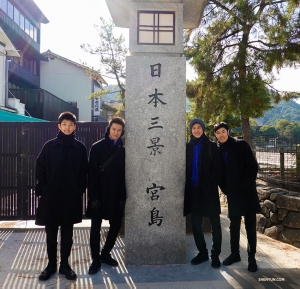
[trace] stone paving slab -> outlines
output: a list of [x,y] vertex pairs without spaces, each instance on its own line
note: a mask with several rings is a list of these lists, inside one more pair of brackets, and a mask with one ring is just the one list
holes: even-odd
[[[242,261],[227,267],[222,265],[220,269],[213,269],[208,261],[196,266],[191,265],[190,261],[197,253],[193,238],[190,234],[186,238],[186,263],[181,265],[130,266],[126,266],[124,255],[126,248],[123,238],[118,237],[116,244],[112,252],[112,256],[117,259],[120,265],[114,268],[103,263],[101,271],[94,275],[88,275],[87,271],[90,264],[89,239],[89,228],[86,223],[81,227],[77,226],[74,230],[74,242],[70,259],[70,263],[79,278],[75,281],[68,281],[63,275],[56,273],[46,282],[39,281],[38,276],[47,264],[45,237],[44,231],[35,227],[31,228],[13,228],[0,228],[0,288],[10,289],[55,288],[78,288],[82,289],[91,288],[146,288],[156,289],[165,288],[179,289],[208,288],[220,288],[224,289],[231,288],[256,288],[260,289],[267,288],[291,288],[295,289],[300,288],[300,249],[272,239],[262,234],[258,234],[258,246],[257,259],[259,270],[255,273],[248,272],[247,268],[246,235],[242,224],[241,241],[241,255]],[[230,253],[228,221],[225,208],[221,216],[223,236],[222,252],[220,257],[221,261]],[[108,230],[107,226],[102,229],[101,244]],[[205,235],[209,251],[211,247],[210,234]]]

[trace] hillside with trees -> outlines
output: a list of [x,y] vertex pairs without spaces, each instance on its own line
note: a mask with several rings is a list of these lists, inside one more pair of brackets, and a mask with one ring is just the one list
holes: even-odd
[[271,109],[265,112],[263,117],[261,117],[264,126],[270,125],[271,126],[275,126],[277,122],[278,121],[282,119],[289,120],[287,121],[293,122],[300,123],[300,104],[292,100],[287,102],[283,101],[276,105]]

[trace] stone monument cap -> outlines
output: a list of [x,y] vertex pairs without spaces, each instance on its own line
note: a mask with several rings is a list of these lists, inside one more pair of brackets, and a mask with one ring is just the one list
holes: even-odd
[[118,27],[129,28],[129,10],[131,2],[152,3],[183,3],[183,29],[190,29],[198,27],[200,23],[206,2],[205,0],[145,0],[106,0],[107,5],[114,23]]

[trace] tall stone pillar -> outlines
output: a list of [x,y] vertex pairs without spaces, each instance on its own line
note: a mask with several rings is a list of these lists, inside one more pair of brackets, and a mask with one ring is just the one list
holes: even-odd
[[[106,0],[116,25],[123,27],[129,24],[130,41],[129,46],[130,56],[127,57],[126,68],[126,95],[125,99],[126,137],[126,171],[127,201],[125,212],[125,262],[129,265],[174,264],[185,263],[185,219],[183,215],[183,205],[185,178],[185,161],[186,77],[186,59],[182,56],[183,50],[183,26],[185,14],[190,25],[188,11],[194,14],[197,7],[198,14],[192,27],[198,26],[203,6],[201,1],[193,0],[185,1],[181,0],[121,1]],[[119,14],[122,9],[123,13]]]

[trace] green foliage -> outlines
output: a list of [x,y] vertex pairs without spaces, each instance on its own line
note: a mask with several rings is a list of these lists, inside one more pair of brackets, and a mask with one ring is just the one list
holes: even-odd
[[281,102],[272,108],[272,109],[265,112],[263,117],[262,118],[263,123],[266,125],[275,125],[280,119],[284,119],[288,121],[295,122],[299,122],[300,124],[300,105],[294,101],[291,101],[287,102]]
[[281,120],[277,121],[277,122],[275,126],[280,135],[290,139],[294,139],[299,142],[300,138],[300,123],[291,122],[284,119]]
[[[98,80],[102,79],[102,75],[107,76],[105,77],[116,79],[119,90],[119,94],[124,106],[125,102],[125,86],[124,82],[126,77],[125,70],[125,63],[127,51],[128,51],[124,44],[124,39],[123,35],[118,36],[120,37],[115,37],[113,33],[114,25],[111,20],[109,23],[104,20],[105,19],[100,16],[101,26],[95,25],[95,29],[99,32],[99,47],[93,47],[89,44],[82,44],[81,47],[83,50],[91,54],[100,55],[100,68],[88,67],[87,72],[93,80]],[[97,97],[102,97],[111,91],[107,90],[104,92],[98,92],[94,93],[87,98],[91,99]]]
[[239,119],[239,126],[242,125],[244,138],[251,144],[250,124],[249,119],[263,116],[264,112],[268,110],[282,99],[288,100],[296,97],[297,93],[280,92],[272,86],[274,80],[273,67],[279,69],[286,65],[292,65],[300,59],[299,34],[299,9],[300,0],[287,1],[241,0],[209,0],[204,12],[203,20],[199,28],[192,31],[186,31],[186,41],[185,54],[198,74],[198,78],[194,81],[187,83],[187,96],[194,100],[194,115],[199,116],[210,124],[227,119]]
[[259,130],[259,135],[268,136],[278,136],[278,132],[274,126],[262,126]]

